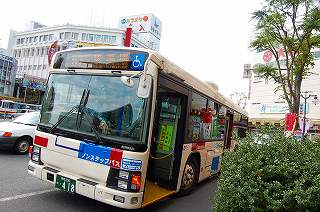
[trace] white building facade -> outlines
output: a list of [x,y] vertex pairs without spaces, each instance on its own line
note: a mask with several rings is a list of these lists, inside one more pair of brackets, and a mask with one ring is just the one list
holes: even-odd
[[[38,23],[28,25],[29,30],[21,32],[18,32],[11,30],[7,49],[10,55],[16,58],[18,63],[17,68],[17,78],[22,78],[26,75],[33,76],[37,78],[46,79],[48,76],[48,51],[51,44],[55,41],[58,41],[59,49],[65,49],[69,47],[76,47],[98,45],[124,46],[125,29],[110,29],[101,27],[83,26],[67,24],[58,26],[47,27]],[[135,35],[133,35],[131,41],[131,46],[133,47],[148,48],[149,46],[143,42]]]
[[9,56],[8,52],[4,49],[0,49],[0,96],[12,96],[14,90],[15,80],[16,78],[17,62],[15,58]]
[[[249,90],[250,96],[249,115],[251,122],[260,124],[269,123],[278,123],[282,125],[285,123],[285,114],[289,111],[285,100],[281,98],[282,90],[276,91],[277,84],[276,86],[273,80],[263,78],[253,71],[253,72],[249,81],[250,83]],[[307,91],[311,93],[308,94],[317,95],[320,100],[320,49],[314,49],[315,67],[310,71],[314,73],[305,79],[303,79],[301,92]],[[320,125],[320,103],[316,101],[312,96],[307,100],[306,109],[306,117],[311,120],[311,123],[316,127]],[[274,65],[274,56],[267,51],[263,51],[256,54],[254,58],[254,64],[265,64]],[[282,54],[283,50],[279,48],[280,63],[283,67],[285,64],[285,56]],[[301,98],[300,112],[299,116],[302,117],[304,110],[304,99]]]

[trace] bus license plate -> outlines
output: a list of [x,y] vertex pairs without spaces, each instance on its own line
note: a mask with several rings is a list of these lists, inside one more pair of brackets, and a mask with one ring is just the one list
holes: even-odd
[[75,193],[76,181],[72,179],[59,175],[57,175],[56,180],[56,185],[55,183],[56,188],[66,191],[66,192]]

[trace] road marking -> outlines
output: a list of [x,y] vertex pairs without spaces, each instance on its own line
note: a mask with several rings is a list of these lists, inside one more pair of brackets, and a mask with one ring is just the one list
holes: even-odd
[[58,190],[56,189],[50,189],[46,190],[39,191],[23,194],[18,195],[9,197],[2,198],[1,197],[0,202],[4,202],[13,200],[20,199],[33,196],[42,194],[51,192],[56,191]]

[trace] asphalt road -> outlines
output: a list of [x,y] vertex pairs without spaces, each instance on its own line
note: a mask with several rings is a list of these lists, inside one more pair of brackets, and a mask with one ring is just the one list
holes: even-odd
[[[116,208],[82,196],[69,194],[65,192],[55,190],[53,185],[42,181],[27,174],[27,163],[30,158],[26,155],[15,155],[10,152],[7,152],[0,150],[0,212],[51,212],[65,212],[89,212],[103,211],[114,212],[125,211],[122,209]],[[176,212],[180,211],[193,212],[204,212],[211,211],[212,205],[212,197],[217,185],[217,180],[214,178],[201,183],[197,187],[190,195],[182,197],[173,196],[138,211],[146,212],[150,211],[155,212]]]

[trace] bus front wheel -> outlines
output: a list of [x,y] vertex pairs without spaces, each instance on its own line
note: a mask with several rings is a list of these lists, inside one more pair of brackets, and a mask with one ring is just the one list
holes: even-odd
[[181,195],[185,195],[189,194],[197,183],[199,178],[199,166],[198,162],[195,157],[192,157],[188,159],[185,166],[183,175],[179,194]]

